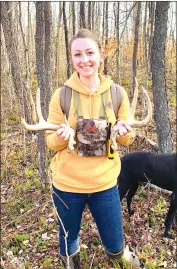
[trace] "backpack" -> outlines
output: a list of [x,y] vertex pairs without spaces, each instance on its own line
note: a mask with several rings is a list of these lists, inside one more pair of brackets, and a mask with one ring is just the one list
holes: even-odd
[[[71,98],[72,94],[72,89],[69,87],[65,85],[61,88],[60,93],[60,104],[62,111],[66,116],[67,120],[68,119],[70,107]],[[122,99],[122,88],[117,84],[113,83],[111,87],[110,88],[112,101],[114,112],[117,119],[117,115]]]

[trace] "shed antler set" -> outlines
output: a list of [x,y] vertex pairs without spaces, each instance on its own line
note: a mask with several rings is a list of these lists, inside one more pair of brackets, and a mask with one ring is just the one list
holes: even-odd
[[[147,92],[142,85],[142,89],[145,95],[147,102],[148,113],[145,119],[139,121],[134,119],[135,110],[137,102],[138,92],[138,88],[139,86],[136,78],[135,77],[136,88],[135,86],[134,96],[131,105],[131,113],[127,122],[127,126],[128,125],[133,128],[140,128],[148,125],[149,123],[152,119],[152,107],[150,99]],[[36,131],[49,130],[56,131],[61,127],[58,125],[56,125],[48,122],[44,120],[41,110],[40,97],[40,89],[38,88],[36,96],[36,106],[39,123],[32,125],[28,124],[25,120],[26,119],[22,119],[22,124],[25,129],[29,131]],[[112,148],[115,152],[118,149],[116,141],[117,131],[114,131],[112,127],[111,133],[112,147]],[[74,144],[77,144],[74,140],[74,135],[72,136],[70,135],[68,143],[68,150],[70,151],[74,150]],[[65,122],[69,127],[69,124],[65,115]]]

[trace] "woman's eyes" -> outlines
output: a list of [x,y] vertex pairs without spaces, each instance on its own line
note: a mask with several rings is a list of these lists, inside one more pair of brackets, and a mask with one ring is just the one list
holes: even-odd
[[95,53],[91,51],[87,53],[90,55],[93,55]]
[[73,56],[78,57],[81,55],[81,54],[78,53]]
[[[88,54],[86,55],[93,55],[95,53],[91,51],[90,51],[86,53]],[[83,54],[77,53],[73,56],[78,57],[79,57]]]

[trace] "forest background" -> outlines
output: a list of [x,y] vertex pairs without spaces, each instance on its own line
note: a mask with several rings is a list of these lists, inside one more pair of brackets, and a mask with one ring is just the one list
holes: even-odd
[[[137,150],[169,152],[176,151],[176,2],[97,2],[93,1],[86,2],[1,2],[1,140],[2,144],[1,153],[2,165],[1,169],[2,207],[2,265],[4,269],[23,268],[53,268],[62,269],[58,255],[58,241],[57,226],[50,196],[50,172],[48,168],[53,154],[45,149],[43,132],[36,135],[25,132],[21,125],[21,117],[25,118],[29,124],[37,121],[34,105],[37,87],[41,88],[41,103],[43,115],[47,118],[49,101],[52,94],[57,87],[61,87],[73,71],[69,56],[69,41],[79,28],[88,28],[98,34],[105,52],[104,73],[111,76],[114,81],[125,87],[131,101],[134,90],[134,78],[147,89],[152,102],[154,115],[152,123],[146,128],[136,131],[137,135],[134,143],[128,148],[120,148],[120,155]],[[141,188],[135,200],[135,205],[137,214],[129,219],[124,201],[123,208],[125,239],[127,244],[139,252],[146,268],[177,268],[176,247],[176,241],[162,238],[163,225],[169,201],[169,194],[158,190],[149,190],[149,188]],[[83,218],[81,233],[81,256],[83,268],[110,268],[94,223],[89,211],[85,210]],[[146,112],[144,100],[140,90],[136,113],[136,117],[141,118]],[[175,223],[172,230],[176,229]]]

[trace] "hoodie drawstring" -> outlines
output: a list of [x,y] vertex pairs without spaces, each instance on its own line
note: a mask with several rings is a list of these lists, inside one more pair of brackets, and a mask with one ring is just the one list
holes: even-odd
[[91,93],[89,93],[89,110],[91,111],[89,111],[91,119],[94,118],[92,116],[92,112],[91,99]]
[[92,112],[93,110],[92,119],[94,117],[95,113],[95,95],[93,95],[93,108]]
[[[91,119],[93,119],[95,114],[94,115],[95,111],[95,96],[96,94],[89,93],[89,103],[90,115]],[[92,95],[93,97],[93,104],[92,101]]]

